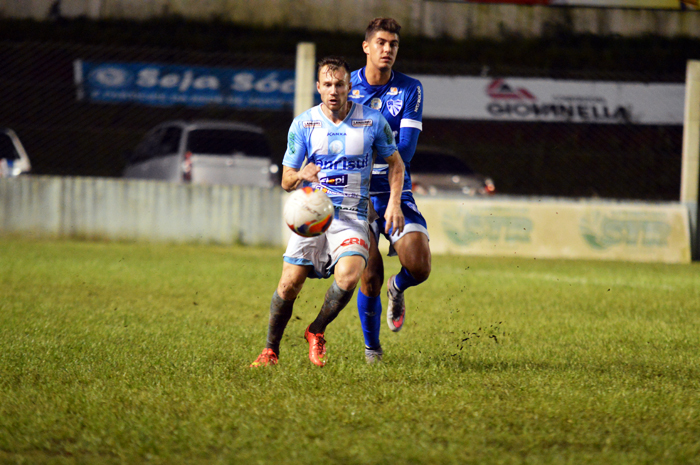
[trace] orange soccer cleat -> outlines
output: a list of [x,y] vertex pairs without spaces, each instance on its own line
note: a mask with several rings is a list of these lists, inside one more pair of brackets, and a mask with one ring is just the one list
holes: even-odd
[[257,358],[250,366],[252,368],[267,366],[278,365],[278,357],[273,350],[269,348],[265,348],[262,352]]
[[326,363],[326,352],[324,335],[323,333],[315,334],[311,333],[307,327],[304,337],[309,343],[309,358],[315,365],[323,367]]

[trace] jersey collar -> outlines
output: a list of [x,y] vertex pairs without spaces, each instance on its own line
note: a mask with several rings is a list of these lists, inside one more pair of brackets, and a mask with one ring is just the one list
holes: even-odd
[[369,84],[367,80],[365,75],[366,67],[363,67],[358,74],[360,79],[360,81],[364,82],[367,86],[378,88],[381,87],[388,85],[393,81],[394,77],[394,72],[392,68],[391,72],[391,75],[389,80],[386,84],[382,85],[373,85]]

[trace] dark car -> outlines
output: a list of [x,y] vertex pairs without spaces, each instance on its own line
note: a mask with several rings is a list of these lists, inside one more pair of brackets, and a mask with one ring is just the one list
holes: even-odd
[[413,192],[420,194],[431,195],[457,193],[472,196],[490,195],[495,193],[495,185],[491,178],[475,172],[457,155],[445,149],[425,147],[418,147],[410,164],[410,169],[412,180]]

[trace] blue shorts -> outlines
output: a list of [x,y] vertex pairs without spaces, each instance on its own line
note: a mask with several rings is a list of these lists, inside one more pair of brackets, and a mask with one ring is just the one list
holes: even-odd
[[424,234],[429,238],[426,221],[420,212],[416,204],[413,196],[411,192],[403,192],[401,198],[401,206],[405,219],[405,226],[403,232],[397,235],[388,235],[384,233],[386,222],[384,216],[390,195],[391,194],[387,193],[372,195],[371,199],[375,210],[380,217],[371,224],[372,231],[378,242],[380,234],[384,235],[390,242],[389,256],[395,256],[396,252],[394,251],[393,244],[402,237],[408,233],[413,232],[420,232]]

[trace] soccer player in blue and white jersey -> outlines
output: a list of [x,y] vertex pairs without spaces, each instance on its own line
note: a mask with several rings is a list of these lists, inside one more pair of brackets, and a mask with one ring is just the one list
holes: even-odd
[[[405,174],[401,204],[406,223],[404,230],[398,234],[384,234],[390,242],[390,256],[398,255],[401,266],[400,272],[390,277],[387,283],[388,304],[387,313],[387,322],[390,329],[395,332],[400,330],[404,323],[406,309],[404,291],[425,281],[429,276],[431,269],[431,255],[426,221],[418,209],[411,191],[410,163],[415,151],[419,135],[422,130],[423,88],[419,81],[392,69],[398,53],[400,25],[393,18],[374,18],[366,29],[362,46],[366,56],[366,66],[352,73],[351,77],[352,87],[349,100],[381,111],[390,125],[397,142],[398,150],[405,165]],[[380,232],[387,226],[382,217],[388,204],[389,190],[387,166],[377,163],[374,167],[370,191],[373,205],[380,218],[372,226],[373,234],[371,238],[370,257],[362,278],[357,300],[365,341],[365,352],[367,363],[381,361],[383,354],[379,338],[382,308],[380,294],[384,276],[383,261],[377,248]]]
[[350,88],[350,70],[346,61],[338,57],[326,57],[319,62],[317,87],[322,103],[296,117],[289,130],[287,149],[283,161],[282,187],[289,192],[302,185],[322,190],[328,194],[335,207],[334,219],[325,235],[311,238],[292,235],[284,255],[282,275],[271,302],[266,348],[250,367],[274,365],[278,363],[280,342],[292,312],[294,303],[307,277],[326,278],[334,273],[334,281],[328,291],[318,316],[305,330],[305,337],[309,344],[309,358],[315,365],[324,366],[326,362],[325,329],[348,303],[361,276],[369,256],[369,187],[374,154],[388,167],[389,194],[384,219],[387,232],[394,231],[399,235],[404,228],[404,218],[400,204],[404,173],[404,166],[397,149],[391,129],[380,112],[347,101]]

